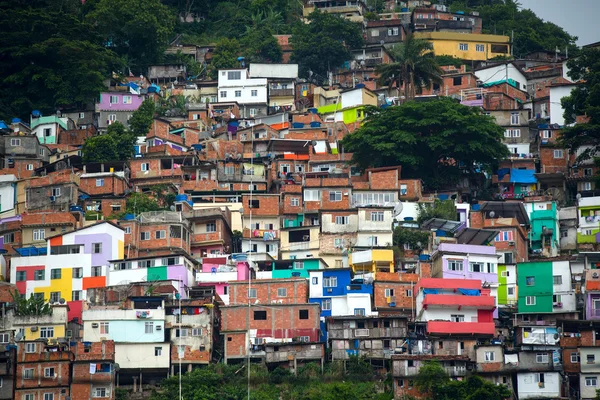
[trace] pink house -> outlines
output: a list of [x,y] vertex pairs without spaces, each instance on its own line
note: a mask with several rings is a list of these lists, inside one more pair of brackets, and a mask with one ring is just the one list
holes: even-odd
[[215,291],[221,298],[226,305],[229,305],[229,282],[234,281],[243,281],[248,280],[250,269],[249,264],[244,261],[237,262],[235,266],[227,265],[224,258],[203,258],[202,272],[197,273],[196,280],[198,286],[215,286]]
[[98,124],[100,129],[105,129],[111,124],[117,121],[121,122],[123,125],[128,126],[128,121],[134,111],[138,109],[144,100],[146,96],[131,93],[128,87],[122,87],[127,90],[102,92],[99,97],[99,101],[96,105],[96,110],[99,114]]

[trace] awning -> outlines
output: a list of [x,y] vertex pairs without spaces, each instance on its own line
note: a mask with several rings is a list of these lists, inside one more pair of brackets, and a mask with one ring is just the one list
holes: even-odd
[[530,184],[537,183],[537,179],[535,176],[535,170],[529,170],[511,169],[510,183],[521,183]]

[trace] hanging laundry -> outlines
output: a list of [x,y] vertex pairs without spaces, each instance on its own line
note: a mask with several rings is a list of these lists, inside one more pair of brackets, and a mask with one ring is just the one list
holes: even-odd
[[90,364],[90,374],[95,374],[97,367],[97,365],[95,364]]

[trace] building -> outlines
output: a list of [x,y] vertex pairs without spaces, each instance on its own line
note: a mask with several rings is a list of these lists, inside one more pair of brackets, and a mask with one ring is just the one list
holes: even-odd
[[140,94],[133,93],[128,86],[113,87],[110,91],[100,93],[99,99],[95,106],[95,110],[98,115],[98,129],[103,131],[111,124],[117,121],[127,127],[130,118],[134,111],[138,109],[146,97]]
[[362,0],[341,0],[337,1],[315,0],[310,0],[303,5],[303,16],[306,17],[315,10],[332,14],[336,14],[353,22],[357,22],[361,23],[365,20],[363,16],[366,11],[366,3]]
[[529,252],[535,255],[541,254],[547,257],[557,257],[560,251],[560,240],[559,213],[557,205],[555,201],[550,200],[548,201],[526,201],[524,205],[528,213],[531,223],[531,227],[529,233],[529,239],[530,243]]
[[71,398],[74,400],[88,400],[91,398],[101,398],[111,400],[115,399],[115,387],[117,387],[116,374],[117,365],[115,363],[115,343],[111,339],[98,342],[78,342],[71,346],[71,350],[73,354],[71,388]]
[[298,78],[298,64],[269,64],[251,63],[249,67],[249,76],[252,78],[266,78],[268,82],[268,103],[270,111],[275,112],[287,109],[295,109],[296,86],[296,82]]
[[482,287],[482,282],[475,279],[421,278],[416,286],[416,308],[417,320],[427,322],[427,332],[431,335],[486,335],[493,336],[496,332],[493,317],[493,313],[496,307],[496,299],[490,293],[490,289]]
[[572,280],[571,275],[570,263],[566,261],[541,260],[522,263],[517,263],[518,289],[518,312],[530,314],[549,313],[553,314],[566,313],[573,313],[577,312],[576,297],[571,284]]
[[232,243],[231,214],[229,208],[222,209],[216,207],[199,210],[191,210],[186,216],[191,225],[191,247],[190,251],[192,256],[201,257],[212,257],[233,252]]
[[328,268],[327,264],[320,258],[306,258],[304,259],[294,259],[267,261],[257,261],[257,270],[256,274],[258,279],[286,279],[299,277],[308,278],[310,273],[313,271]]
[[67,130],[73,127],[73,122],[63,117],[56,116],[56,115],[43,117],[40,112],[34,110],[31,115],[30,120],[30,124],[31,134],[34,134],[38,139],[40,144],[56,144],[58,135],[61,130]]
[[600,196],[594,196],[595,192],[590,192],[588,193],[583,193],[581,197],[578,198],[578,206],[577,210],[578,216],[577,241],[577,247],[582,250],[600,250]]
[[366,38],[365,42],[368,44],[380,44],[382,43],[387,46],[392,46],[397,43],[403,42],[406,36],[405,29],[400,19],[390,19],[386,20],[368,21],[366,28]]
[[[243,231],[242,252],[259,253],[266,254],[274,259],[278,259],[280,230],[280,220],[279,216],[280,198],[279,194],[252,194],[252,195],[242,195],[243,210],[242,219]],[[253,255],[254,260],[260,259]]]
[[500,56],[505,57],[511,54],[511,45],[509,36],[482,34],[477,34],[446,32],[415,32],[415,38],[424,39],[430,41],[433,46],[433,50],[436,55],[446,55],[469,61],[485,61]]
[[387,250],[381,249],[379,250],[366,250],[353,252],[349,254],[349,264],[354,274],[368,276],[372,274],[373,279],[377,279],[377,273],[381,272],[388,273],[394,273],[394,257],[393,250]]
[[36,170],[49,161],[49,156],[50,152],[48,148],[41,144],[38,137],[30,134],[26,135],[19,134],[15,136],[11,135],[1,137],[0,141],[2,160],[0,163],[2,170],[8,174],[12,174],[20,179],[27,178],[33,176]]
[[240,68],[236,69],[219,70],[218,77],[218,103],[229,102],[238,102],[240,109],[240,117],[245,118],[254,117],[267,115],[268,97],[267,79],[263,78],[251,78],[246,68]]

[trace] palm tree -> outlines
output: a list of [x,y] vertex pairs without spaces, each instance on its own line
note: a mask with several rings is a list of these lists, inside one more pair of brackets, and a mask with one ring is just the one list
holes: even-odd
[[422,87],[430,88],[433,83],[441,83],[441,77],[442,71],[436,62],[431,42],[421,39],[416,39],[409,33],[403,43],[393,48],[390,54],[395,62],[388,64],[382,64],[377,67],[376,71],[379,75],[379,79],[380,83],[389,85],[390,90],[394,83],[399,91],[401,86],[404,85],[404,96],[406,100],[413,99],[417,93],[421,93]]

